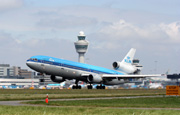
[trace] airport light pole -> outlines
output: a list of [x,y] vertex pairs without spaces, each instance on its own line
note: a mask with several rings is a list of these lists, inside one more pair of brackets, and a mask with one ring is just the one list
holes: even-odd
[[83,31],[80,31],[78,36],[76,37],[78,37],[78,41],[76,42],[74,42],[76,50],[76,51],[79,55],[79,61],[80,63],[84,63],[84,54],[86,53],[89,43],[87,40],[85,40],[86,37]]

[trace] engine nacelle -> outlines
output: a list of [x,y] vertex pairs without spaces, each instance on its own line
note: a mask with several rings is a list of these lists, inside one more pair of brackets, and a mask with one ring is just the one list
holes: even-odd
[[116,70],[119,69],[120,66],[120,62],[113,62],[113,64],[112,64],[114,69]]
[[87,81],[91,83],[101,83],[103,81],[101,76],[96,74],[94,75],[90,74],[87,78]]
[[137,68],[130,64],[123,63],[119,62],[115,62],[111,65],[113,65],[113,67],[115,70],[119,70],[125,72],[129,74],[132,74],[136,72],[137,70]]
[[54,82],[60,83],[66,80],[63,79],[63,77],[59,77],[51,75],[51,80]]

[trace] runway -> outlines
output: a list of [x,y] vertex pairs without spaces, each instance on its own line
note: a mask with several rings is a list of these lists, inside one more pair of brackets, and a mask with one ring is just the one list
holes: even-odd
[[[0,105],[16,106],[34,106],[49,107],[76,107],[87,108],[89,107],[75,106],[60,106],[44,105],[39,105],[29,104],[25,104],[22,102],[35,101],[46,101],[44,100],[19,100],[17,101],[0,101]],[[49,101],[66,101],[81,100],[92,100],[107,99],[121,99],[136,98],[144,98],[159,97],[165,97],[163,96],[129,96],[127,97],[106,97],[90,98],[84,98],[68,99],[49,99]],[[121,109],[135,109],[150,110],[180,110],[180,108],[145,108],[139,107],[141,108],[133,107],[97,107],[100,108],[106,108]]]

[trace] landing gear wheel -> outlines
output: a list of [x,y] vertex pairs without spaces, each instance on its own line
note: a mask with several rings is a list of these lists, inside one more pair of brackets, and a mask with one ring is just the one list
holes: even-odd
[[105,86],[102,86],[102,89],[105,89]]
[[87,87],[88,89],[92,89],[92,85],[88,85]]
[[77,85],[73,85],[72,89],[81,89],[81,85],[78,85],[79,80],[76,80],[75,83]]
[[105,89],[105,86],[100,85],[95,88],[99,89]]
[[72,89],[76,89],[76,87],[77,86],[73,85]]
[[81,86],[79,85],[73,85],[72,89],[81,89]]
[[81,86],[79,84],[77,89],[81,89]]

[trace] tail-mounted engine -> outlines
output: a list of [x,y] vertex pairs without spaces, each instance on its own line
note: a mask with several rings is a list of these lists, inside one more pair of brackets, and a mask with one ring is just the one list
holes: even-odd
[[113,64],[112,64],[114,69],[117,70],[120,66],[120,62],[113,62]]
[[115,70],[119,70],[129,74],[132,74],[136,72],[137,70],[137,68],[130,64],[128,64],[120,62],[115,62],[111,65],[113,65],[113,67]]

